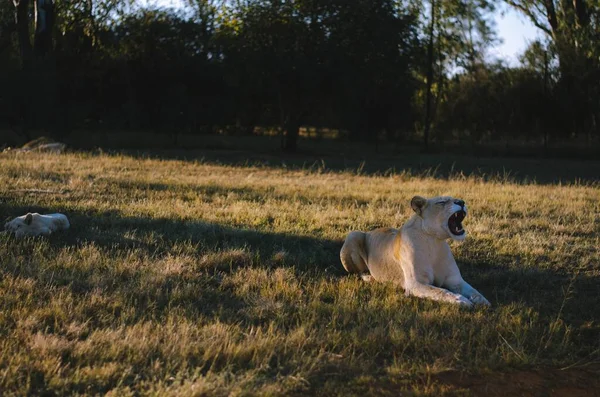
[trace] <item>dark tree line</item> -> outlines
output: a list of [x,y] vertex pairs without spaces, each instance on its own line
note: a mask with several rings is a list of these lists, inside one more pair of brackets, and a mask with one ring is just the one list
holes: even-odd
[[182,8],[141,7],[135,0],[16,0],[0,3],[0,114],[5,121],[0,128],[11,128],[26,138],[35,130],[61,139],[99,129],[155,131],[171,135],[175,145],[180,134],[253,134],[259,129],[281,134],[284,150],[295,151],[301,126],[335,130],[348,139],[364,141],[422,141],[439,145],[449,141],[480,142],[526,140],[543,142],[576,139],[598,140],[600,73],[599,21],[600,7],[597,1],[505,0],[506,5],[518,9],[548,36],[544,41],[533,43],[522,56],[521,66],[511,68],[486,56],[486,50],[496,41],[491,16],[500,5],[484,0],[411,1],[383,0],[188,0]]

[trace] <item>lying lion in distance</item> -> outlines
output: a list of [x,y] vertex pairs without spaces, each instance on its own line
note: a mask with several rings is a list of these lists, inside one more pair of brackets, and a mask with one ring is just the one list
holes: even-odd
[[47,236],[54,232],[68,229],[70,226],[68,219],[64,214],[56,213],[54,214],[42,215],[38,213],[28,213],[28,214],[18,217],[9,222],[4,225],[5,230],[10,233],[14,232],[17,238],[28,236]]
[[430,299],[458,304],[465,307],[476,305],[490,305],[489,301],[463,279],[446,240],[450,238],[460,241],[465,239],[466,233],[462,226],[462,222],[468,212],[464,201],[450,197],[437,197],[426,199],[416,195],[411,201],[411,207],[416,213],[401,229],[385,228],[377,229],[370,232],[353,231],[347,237],[340,253],[341,262],[348,273],[360,273],[365,280],[389,281],[403,287],[407,294]]

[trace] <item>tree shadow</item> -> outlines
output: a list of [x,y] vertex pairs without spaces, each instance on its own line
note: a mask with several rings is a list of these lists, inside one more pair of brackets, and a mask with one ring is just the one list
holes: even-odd
[[463,278],[486,296],[494,306],[504,306],[514,304],[521,304],[535,310],[545,322],[561,321],[577,330],[572,335],[580,344],[593,346],[599,344],[598,335],[600,328],[596,322],[600,315],[600,276],[595,272],[573,272],[544,269],[522,266],[514,266],[516,256],[495,254],[493,264],[485,260],[472,261],[459,259],[459,265]]
[[238,150],[154,150],[152,151],[120,151],[116,152],[137,158],[154,158],[163,160],[198,161],[209,164],[242,167],[254,166],[277,169],[347,172],[365,175],[378,175],[403,172],[442,179],[467,176],[479,177],[485,180],[498,180],[519,183],[555,184],[560,183],[577,183],[592,184],[600,182],[600,161],[592,160],[531,158],[491,158],[472,156],[445,154],[404,153],[396,155],[385,155],[378,153],[346,153],[342,152],[314,154],[309,153],[289,154],[278,151],[268,152],[254,152]]
[[[275,191],[269,187],[233,187],[229,186],[225,187],[219,185],[191,183],[185,184],[177,185],[177,189],[186,191],[201,196],[204,202],[211,202],[216,197],[234,194],[237,200],[241,200],[251,202],[263,202],[267,198],[287,201],[291,199],[289,194]],[[171,190],[175,187],[172,183],[125,181],[110,181],[120,188],[127,190],[129,195],[142,197],[146,196],[148,191],[155,192],[161,192]],[[333,200],[347,208],[356,208],[365,207],[369,205],[371,201],[354,197],[349,197],[329,196],[328,199]],[[293,196],[293,200],[302,204],[310,204],[322,200],[327,195],[321,194],[312,195],[310,190],[306,190],[301,193],[295,192]]]
[[[240,323],[255,324],[257,320],[247,314],[248,303],[227,285],[222,285],[221,280],[241,267],[266,268],[289,267],[297,276],[338,277],[344,273],[343,267],[337,265],[340,242],[311,237],[228,227],[210,222],[125,216],[118,211],[63,211],[54,207],[11,205],[1,203],[0,214],[23,214],[27,212],[51,213],[59,211],[67,215],[71,223],[71,229],[44,237],[17,239],[10,235],[0,235],[0,250],[6,252],[0,277],[8,275],[30,279],[43,286],[64,287],[77,296],[86,297],[98,290],[124,301],[136,302],[134,318],[143,319],[149,316],[166,318],[171,310],[179,310],[192,320],[201,315],[215,318],[224,323]],[[158,262],[176,266],[180,256],[200,258],[191,267],[180,271],[161,270],[146,264]],[[78,265],[77,251],[101,250],[106,259],[92,265]],[[103,317],[99,312],[90,317],[91,325],[104,326],[102,318],[113,318],[121,316],[121,308]],[[64,264],[56,261],[65,251],[70,258],[66,258]],[[44,258],[55,258],[50,269],[44,262]],[[55,325],[50,319],[44,325],[49,332]],[[126,261],[135,265],[122,265]]]
[[[305,279],[337,279],[348,276],[340,263],[339,252],[343,241],[260,230],[243,229],[197,220],[184,220],[127,216],[117,211],[65,211],[73,226],[68,231],[45,238],[18,240],[6,236],[0,237],[0,242],[8,252],[2,273],[35,279],[42,285],[67,286],[73,294],[85,295],[97,289],[124,295],[137,302],[138,317],[143,318],[151,307],[154,315],[167,316],[169,311],[178,307],[191,317],[202,315],[217,316],[220,321],[253,324],[255,319],[245,318],[243,308],[249,304],[227,286],[220,285],[222,278],[242,268],[262,268],[271,269],[286,267]],[[560,316],[565,323],[580,328],[581,343],[590,344],[597,343],[593,339],[598,328],[595,322],[600,318],[600,275],[583,272],[575,276],[566,272],[520,266],[514,266],[515,257],[495,254],[491,263],[484,259],[473,261],[457,258],[463,277],[489,299],[495,307],[516,304],[532,307],[547,321]],[[40,243],[48,245],[44,255],[59,255],[62,249],[73,252],[90,246],[100,248],[116,262],[143,257],[155,262],[180,255],[207,258],[190,271],[157,276],[141,267],[126,268],[104,264],[93,267],[80,267],[72,262],[50,272],[43,270],[43,264],[26,259],[27,253]],[[0,214],[19,214],[31,211],[46,213],[57,212],[59,208],[12,206],[3,202],[0,206]],[[173,290],[180,290],[177,299],[173,298]]]

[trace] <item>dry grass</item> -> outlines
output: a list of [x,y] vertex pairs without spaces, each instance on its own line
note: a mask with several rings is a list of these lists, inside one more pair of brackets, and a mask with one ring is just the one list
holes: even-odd
[[[464,389],[435,377],[450,370],[479,375],[518,369],[581,367],[600,360],[600,188],[593,184],[548,185],[515,183],[508,178],[465,177],[458,172],[446,179],[391,171],[384,176],[330,171],[315,166],[308,169],[220,165],[210,162],[146,159],[120,155],[69,154],[60,156],[0,154],[0,217],[13,217],[30,211],[67,213],[73,226],[69,232],[48,238],[18,240],[0,235],[0,388],[5,394],[220,395],[382,394],[403,391],[433,395],[462,393]],[[414,195],[450,194],[466,199],[471,212],[465,223],[471,237],[452,247],[464,277],[494,304],[491,310],[462,311],[455,307],[407,297],[391,285],[361,282],[357,277],[345,275],[337,257],[342,240],[350,230],[399,225],[409,216],[408,200]]]

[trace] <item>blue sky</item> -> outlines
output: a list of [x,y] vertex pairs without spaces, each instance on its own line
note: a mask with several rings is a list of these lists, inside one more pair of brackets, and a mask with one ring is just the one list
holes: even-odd
[[503,17],[499,12],[496,18],[496,24],[498,35],[503,41],[501,44],[490,50],[490,54],[504,60],[510,65],[514,65],[518,64],[518,57],[525,49],[528,43],[538,37],[542,37],[539,29],[534,26],[531,22],[511,8],[505,11]]
[[[490,55],[503,60],[510,65],[514,66],[518,64],[518,57],[526,48],[528,43],[541,36],[539,29],[535,28],[528,20],[513,9],[509,7],[500,7],[505,13],[498,12],[495,19],[498,35],[502,42],[498,45],[490,50]],[[151,4],[158,4],[168,6],[177,6],[182,4],[182,0],[143,0]]]

